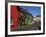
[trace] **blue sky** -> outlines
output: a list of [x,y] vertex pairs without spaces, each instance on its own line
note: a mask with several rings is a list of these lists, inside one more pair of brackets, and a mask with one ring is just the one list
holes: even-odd
[[40,15],[41,11],[41,8],[40,7],[32,6],[21,6],[19,7],[28,11],[28,12],[34,16]]

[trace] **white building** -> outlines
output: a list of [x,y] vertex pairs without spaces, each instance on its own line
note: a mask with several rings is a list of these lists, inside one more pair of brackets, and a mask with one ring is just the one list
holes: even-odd
[[41,16],[34,16],[33,19],[32,23],[41,21]]

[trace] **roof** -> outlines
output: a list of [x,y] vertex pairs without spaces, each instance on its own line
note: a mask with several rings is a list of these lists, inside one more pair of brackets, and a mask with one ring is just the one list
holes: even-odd
[[31,14],[27,11],[23,9],[18,6],[17,5],[17,10],[19,10],[25,14],[27,14],[33,17],[32,14]]

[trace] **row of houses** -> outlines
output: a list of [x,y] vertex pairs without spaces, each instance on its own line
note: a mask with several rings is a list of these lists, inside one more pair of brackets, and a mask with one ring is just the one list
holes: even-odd
[[[16,7],[17,11],[16,10],[17,14],[17,24],[14,25],[14,29],[15,28],[19,30],[23,29],[23,31],[26,26],[27,26],[27,29],[30,24],[31,26],[32,18],[33,18],[32,14],[31,14],[27,11],[23,9],[18,6],[16,6],[17,8]],[[12,26],[11,28],[13,30],[14,30]],[[18,27],[15,27],[16,26]]]
[[[17,21],[16,23],[18,23],[14,25],[14,29],[12,25],[11,30],[25,30],[25,29],[29,29],[29,27],[31,27],[32,23],[37,22],[42,19],[40,19],[41,17],[40,16],[32,16],[32,14],[30,14],[29,12],[21,8],[19,6],[16,6],[17,11],[16,12],[17,12],[17,17],[16,18],[18,19],[14,21]],[[11,20],[13,20],[11,19]],[[13,10],[14,11],[14,10]],[[13,22],[13,21],[12,21]],[[16,26],[17,26],[17,27]],[[16,28],[16,29],[15,29]]]
[[17,5],[18,14],[19,12],[18,21],[18,25],[19,29],[25,29],[26,25],[28,29],[29,24],[30,26],[32,22],[32,17],[33,19],[32,14],[29,14],[29,12],[23,9],[18,6]]

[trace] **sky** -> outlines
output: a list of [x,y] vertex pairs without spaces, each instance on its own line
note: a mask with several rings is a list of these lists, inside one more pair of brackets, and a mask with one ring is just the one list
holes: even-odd
[[21,6],[19,7],[27,11],[34,16],[40,15],[41,11],[41,7],[31,6]]

